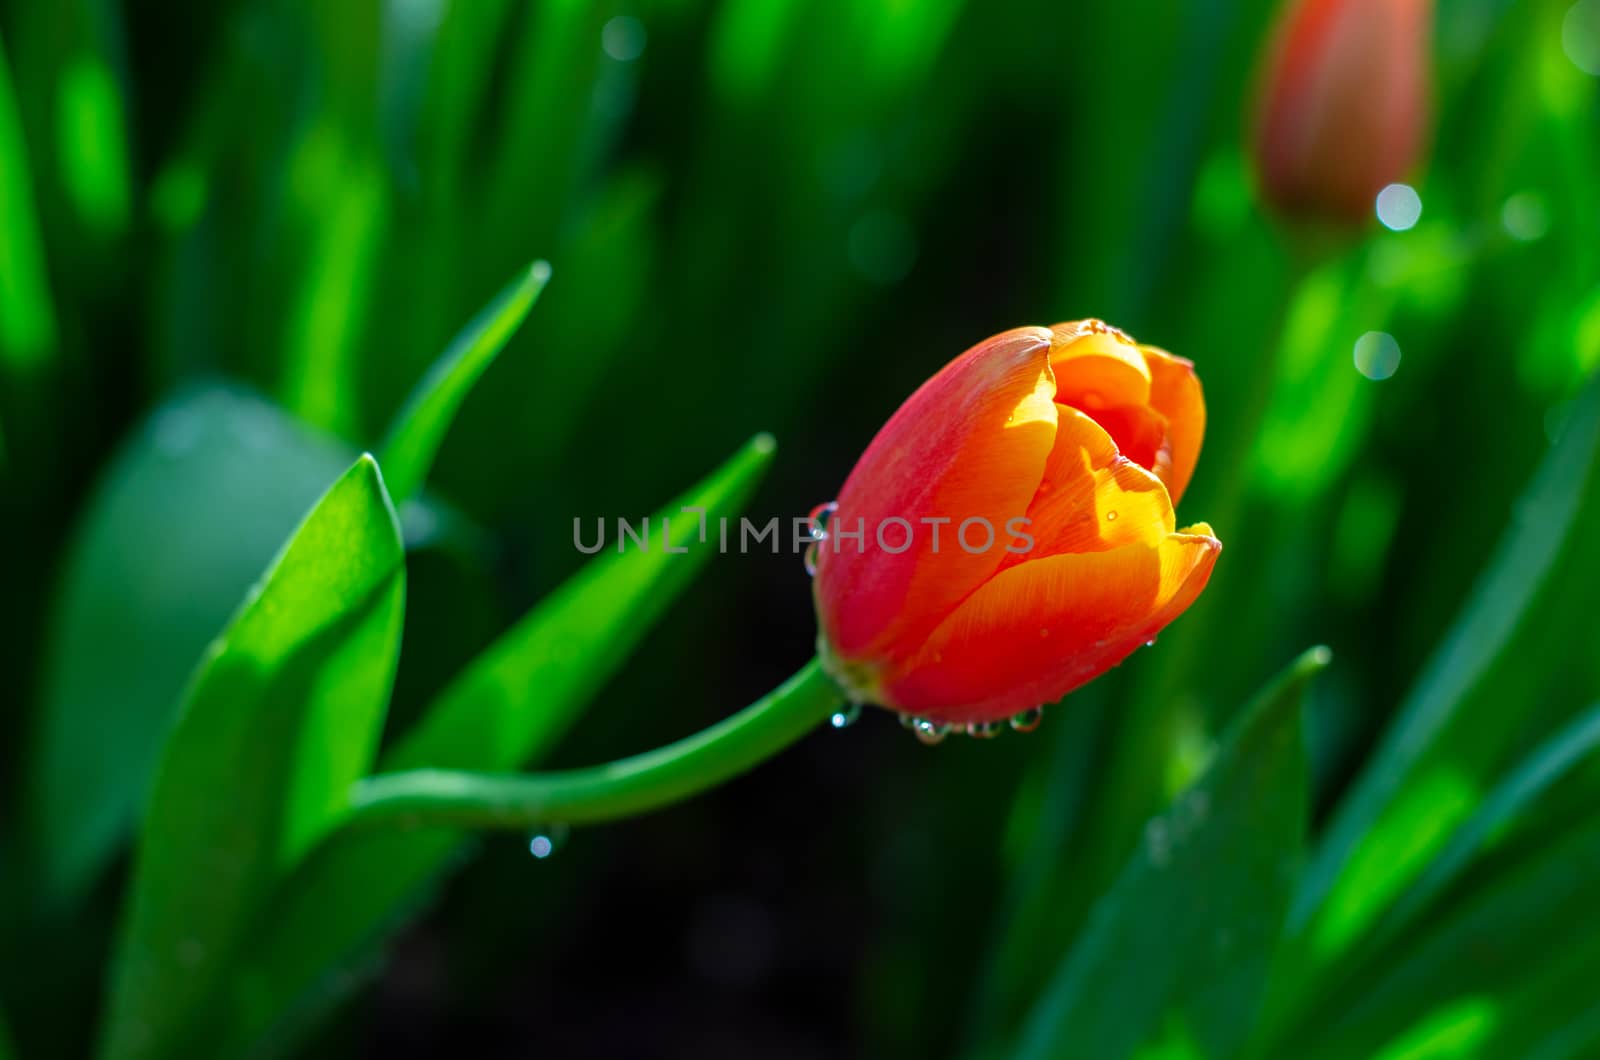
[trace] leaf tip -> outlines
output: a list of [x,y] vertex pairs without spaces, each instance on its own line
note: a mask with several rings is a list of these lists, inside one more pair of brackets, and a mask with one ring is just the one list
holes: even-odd
[[750,449],[755,453],[764,457],[769,457],[775,453],[777,448],[777,440],[771,433],[763,431],[755,435],[749,442]]
[[541,259],[532,262],[527,271],[526,278],[528,283],[535,288],[541,288],[550,280],[552,273],[552,267],[548,261]]

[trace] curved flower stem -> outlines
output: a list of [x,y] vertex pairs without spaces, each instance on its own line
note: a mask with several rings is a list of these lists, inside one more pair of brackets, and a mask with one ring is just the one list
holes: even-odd
[[466,771],[425,769],[375,775],[356,783],[344,826],[439,825],[481,829],[526,829],[554,823],[585,823],[629,817],[667,806],[738,776],[791,745],[839,707],[842,699],[815,659],[778,688],[740,712],[685,739],[645,753],[598,766],[539,774],[491,774]]

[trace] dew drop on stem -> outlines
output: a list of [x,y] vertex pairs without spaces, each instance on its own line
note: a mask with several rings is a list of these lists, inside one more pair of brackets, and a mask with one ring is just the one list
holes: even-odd
[[528,851],[536,859],[542,860],[551,857],[564,845],[570,833],[569,826],[559,823],[554,823],[534,829],[528,838]]
[[830,718],[830,725],[835,729],[843,729],[852,725],[860,719],[863,713],[863,705],[859,703],[849,703],[832,714]]

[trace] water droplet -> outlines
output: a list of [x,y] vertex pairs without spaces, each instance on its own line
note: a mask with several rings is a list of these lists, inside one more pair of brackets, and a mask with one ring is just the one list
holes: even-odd
[[931,746],[942,742],[948,733],[950,727],[946,724],[928,719],[918,718],[912,726],[918,740],[925,745]]
[[546,859],[558,851],[565,843],[570,831],[567,825],[558,823],[535,829],[530,836],[528,843],[528,851],[536,859]]
[[863,714],[863,705],[859,703],[850,703],[841,709],[836,711],[831,715],[830,722],[831,726],[836,729],[846,728],[858,721]]
[[815,507],[808,515],[813,540],[820,541],[827,539],[826,527],[832,516],[837,510],[838,506],[836,501],[830,501]]
[[917,721],[916,716],[903,712],[898,715],[900,725],[904,728],[910,730],[914,729]]
[[1157,642],[1157,638],[1152,637],[1145,642],[1145,647],[1154,647]]
[[1010,718],[1010,727],[1017,732],[1031,732],[1038,728],[1043,719],[1043,707],[1034,707],[1017,713]]
[[818,545],[828,539],[827,526],[831,517],[837,510],[837,502],[831,501],[815,507],[808,515],[809,530],[812,543],[805,552],[804,563],[808,576],[814,577],[817,572],[819,550]]
[[975,739],[992,739],[999,735],[1003,729],[1003,723],[992,721],[969,723],[966,728],[968,736]]
[[1115,521],[1118,517],[1118,513],[1114,510],[1107,512],[1106,517],[1107,521]]

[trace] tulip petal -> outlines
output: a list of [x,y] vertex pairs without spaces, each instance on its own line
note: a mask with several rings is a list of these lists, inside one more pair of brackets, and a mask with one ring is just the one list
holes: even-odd
[[1056,401],[1089,411],[1110,406],[1142,406],[1148,402],[1151,384],[1150,371],[1136,344],[1123,333],[1096,320],[1055,325],[1052,329],[1053,343],[1050,359],[1057,381]]
[[1110,436],[1122,456],[1149,471],[1164,482],[1171,476],[1173,465],[1172,450],[1167,419],[1149,406],[1117,406],[1093,410],[1092,417]]
[[1154,346],[1139,346],[1151,373],[1150,406],[1166,420],[1171,461],[1171,468],[1162,477],[1175,507],[1189,484],[1197,462],[1205,433],[1206,413],[1202,389],[1192,361],[1171,354]]
[[[1055,383],[1048,362],[1051,332],[1032,326],[1001,333],[960,355],[914,393],[879,432],[844,484],[830,526],[835,532],[820,550],[814,594],[831,653],[844,659],[882,656],[907,643],[915,643],[993,573],[1007,556],[1005,523],[1025,514],[1042,478],[1056,431]],[[969,553],[956,538],[962,521],[986,519],[996,535],[993,546]],[[969,541],[981,545],[986,535],[974,528]],[[935,555],[933,530],[940,534]]]
[[1097,421],[1073,407],[1058,406],[1058,429],[1039,489],[1028,509],[1028,532],[1036,541],[1026,554],[1013,554],[1004,566],[1008,567],[1063,553],[1108,551],[1134,542],[1155,546],[1175,531],[1175,517],[1165,487],[1155,476],[1119,453],[1119,447]]
[[1185,532],[1171,534],[1157,544],[1134,543],[1109,551],[1061,555],[1027,562],[1003,571],[981,587],[932,632],[915,657],[883,680],[880,689],[886,705],[931,719],[955,723],[995,720],[1057,699],[1109,669],[1153,637],[1192,603],[1207,581],[1222,546],[1202,523]]

